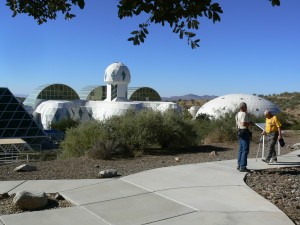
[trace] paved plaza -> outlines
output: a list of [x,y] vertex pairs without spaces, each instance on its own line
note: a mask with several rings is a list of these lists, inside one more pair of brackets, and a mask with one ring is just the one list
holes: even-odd
[[[77,205],[73,207],[0,216],[0,225],[91,225],[140,225],[144,224],[159,225],[200,225],[260,225],[295,225],[280,209],[259,195],[245,184],[244,179],[246,173],[242,173],[236,170],[236,160],[229,160],[176,166],[150,170],[115,179],[62,180],[46,180],[0,181],[0,193],[7,192],[11,194],[21,190],[42,191],[49,193],[59,192],[63,197]],[[256,159],[248,159],[248,169],[261,169],[295,165],[300,167],[300,149],[278,158],[279,163],[275,165],[268,165]]]

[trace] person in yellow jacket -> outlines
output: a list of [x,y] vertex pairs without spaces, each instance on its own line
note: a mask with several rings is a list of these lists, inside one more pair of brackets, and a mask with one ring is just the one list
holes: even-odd
[[267,163],[268,163],[272,160],[277,163],[277,159],[275,147],[277,140],[281,139],[282,137],[281,124],[276,116],[272,114],[273,113],[269,110],[265,110],[264,114],[266,118],[266,122],[265,129],[263,132],[263,135],[266,135],[267,139],[268,147],[267,149],[268,153],[267,157],[264,159],[262,160]]

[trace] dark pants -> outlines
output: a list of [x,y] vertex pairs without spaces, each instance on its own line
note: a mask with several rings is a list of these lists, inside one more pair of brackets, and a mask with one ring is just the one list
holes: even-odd
[[239,141],[238,161],[238,167],[241,169],[245,168],[247,165],[247,157],[249,152],[250,144],[250,135],[249,131],[243,131],[242,133],[238,135]]
[[267,134],[267,142],[268,146],[267,149],[268,153],[266,159],[268,161],[270,161],[272,159],[277,160],[276,152],[275,147],[276,144],[278,139],[278,134],[279,136],[278,132],[273,132],[275,133],[271,133]]

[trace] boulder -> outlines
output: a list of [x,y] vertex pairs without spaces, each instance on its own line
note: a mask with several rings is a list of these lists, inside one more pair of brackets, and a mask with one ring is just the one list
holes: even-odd
[[14,171],[23,172],[29,172],[37,170],[37,167],[35,166],[30,165],[26,164],[23,164],[19,166],[14,169]]
[[109,169],[101,171],[100,171],[98,175],[99,178],[109,178],[113,177],[118,176],[118,174],[116,170],[114,169]]
[[57,193],[56,193],[54,198],[57,200],[65,200],[65,199],[61,194]]
[[17,192],[13,200],[13,204],[21,209],[26,210],[32,210],[41,208],[47,205],[48,201],[48,198],[45,192],[41,191],[42,192],[34,192],[24,191],[21,191]]
[[0,201],[2,199],[9,198],[9,194],[6,192],[1,194],[0,195]]

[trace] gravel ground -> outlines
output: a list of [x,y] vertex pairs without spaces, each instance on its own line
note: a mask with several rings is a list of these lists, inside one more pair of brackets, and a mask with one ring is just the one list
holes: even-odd
[[256,171],[253,173],[249,173],[246,175],[245,182],[255,191],[266,199],[270,201],[289,216],[293,220],[295,224],[300,225],[300,167],[289,168],[270,169],[266,170]]
[[[204,145],[186,149],[154,150],[147,152],[141,157],[122,159],[116,158],[112,160],[99,160],[83,157],[64,160],[58,160],[35,162],[29,164],[37,167],[37,171],[29,172],[14,172],[14,168],[22,164],[21,162],[14,164],[0,165],[0,181],[9,180],[29,180],[52,179],[95,179],[100,171],[106,169],[116,169],[121,176],[125,176],[131,174],[151,169],[163,167],[223,160],[236,159],[238,146],[238,142],[224,143],[209,145]],[[299,194],[300,168],[285,168],[283,169],[272,169],[260,171],[256,171],[246,176],[245,181],[252,189],[276,205],[292,219],[295,223],[300,225],[300,203]],[[281,149],[281,154],[286,154],[294,150],[289,147],[295,143],[300,142],[298,137],[285,137],[286,147]],[[2,209],[7,208],[6,214],[20,213],[15,209],[11,208],[6,201],[0,199],[0,205]],[[256,157],[258,146],[258,141],[253,140],[251,144],[249,158]],[[179,158],[179,162],[175,160],[175,157]],[[0,215],[3,213],[0,209]]]

